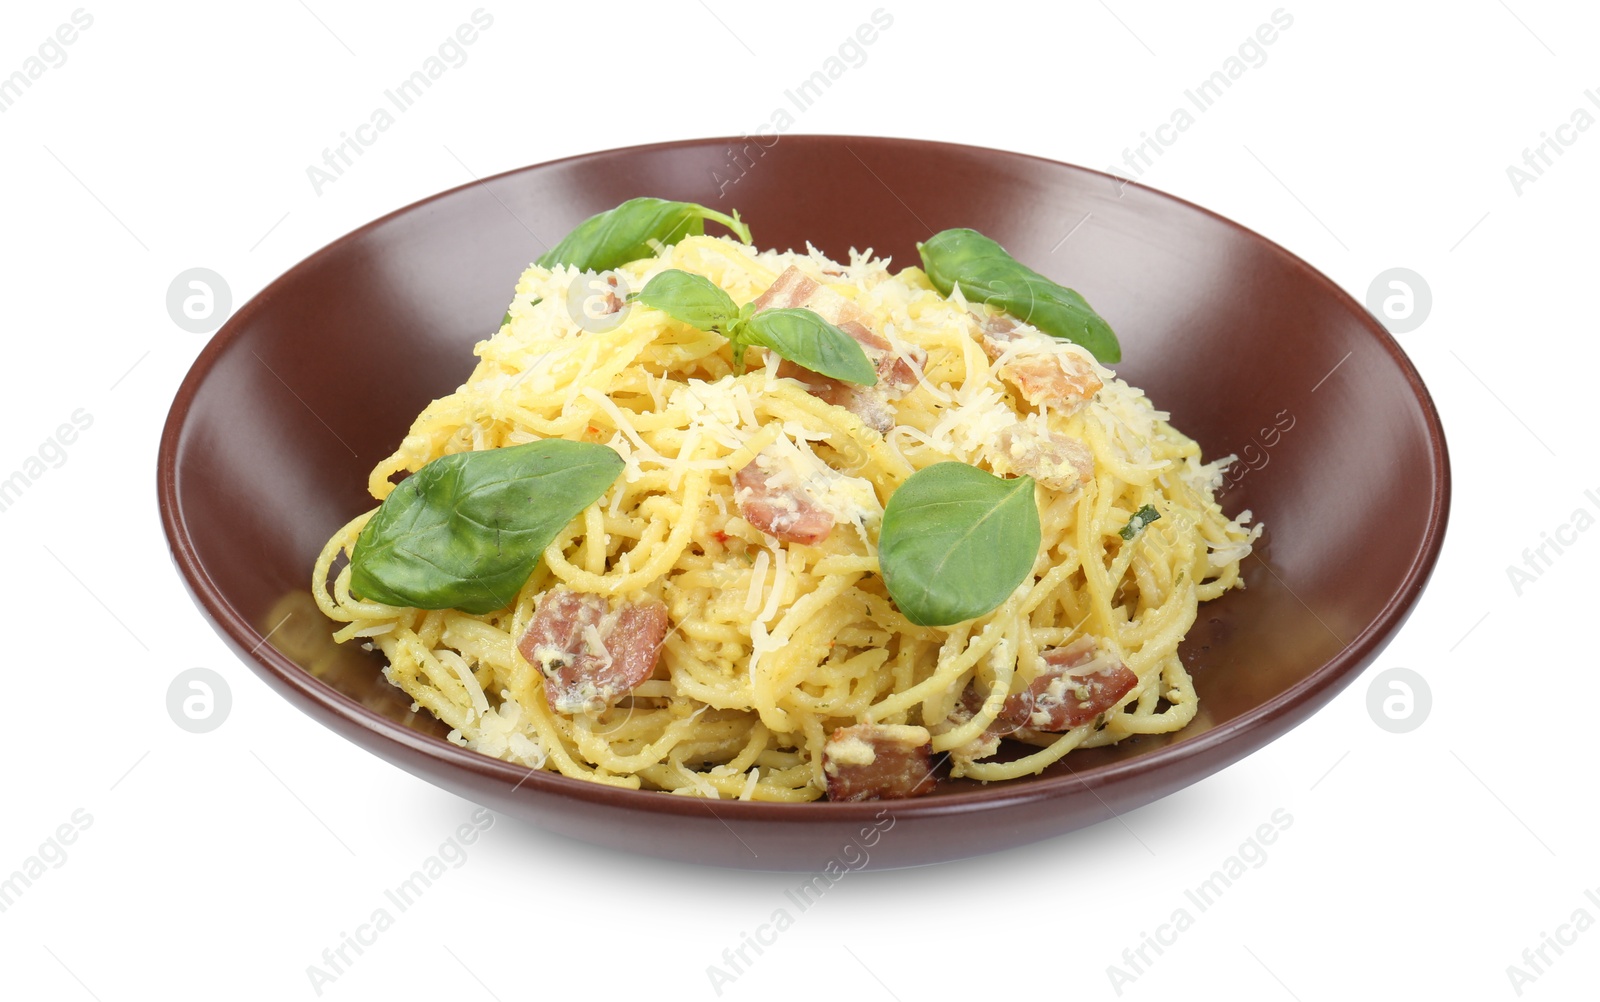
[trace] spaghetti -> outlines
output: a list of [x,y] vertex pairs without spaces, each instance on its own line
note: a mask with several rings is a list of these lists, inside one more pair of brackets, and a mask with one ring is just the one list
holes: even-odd
[[[513,602],[489,615],[387,606],[353,594],[346,560],[372,511],[356,517],[331,537],[313,569],[313,591],[324,614],[343,624],[335,639],[371,644],[387,658],[386,678],[451,727],[450,741],[514,762],[604,784],[720,798],[809,802],[829,791],[833,765],[875,755],[851,737],[863,724],[920,741],[956,775],[992,782],[1036,773],[1073,750],[1181,728],[1196,715],[1196,692],[1177,650],[1201,603],[1242,585],[1238,565],[1261,530],[1224,514],[1212,496],[1229,459],[1211,463],[1143,397],[1078,347],[936,289],[916,267],[894,273],[868,250],[840,265],[817,253],[758,252],[731,239],[694,235],[599,280],[563,266],[527,268],[500,332],[475,347],[480,361],[464,386],[425,408],[395,453],[371,471],[370,493],[381,501],[405,475],[442,456],[556,438],[610,445],[626,464],[612,487],[559,534]],[[951,459],[1002,475],[1033,475],[1043,537],[1030,574],[993,612],[949,627],[915,626],[894,604],[879,573],[876,539],[887,499],[916,471]],[[777,357],[753,350],[736,373],[727,341],[622,297],[668,268],[704,275],[743,305],[784,283],[804,285],[864,322],[905,369],[900,391],[847,400],[781,372]],[[550,667],[520,648],[543,605],[568,592],[665,610],[667,629],[646,677],[617,698],[556,708],[547,694]],[[747,469],[763,473],[755,487],[799,489],[835,518],[821,537],[779,538],[753,513]],[[1102,680],[1117,678],[1109,706],[1090,706]],[[1030,747],[1022,756],[1000,752],[1002,735]]]

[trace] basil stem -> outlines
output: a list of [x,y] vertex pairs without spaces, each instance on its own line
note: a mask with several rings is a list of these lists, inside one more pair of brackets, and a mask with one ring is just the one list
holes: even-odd
[[627,200],[614,208],[597,214],[581,223],[535,262],[546,269],[565,264],[581,271],[606,271],[657,254],[653,241],[662,246],[676,243],[688,236],[705,234],[705,220],[721,222],[746,244],[751,242],[750,228],[739,219],[737,211],[730,216],[698,204],[644,197]]
[[879,565],[889,594],[906,618],[918,626],[947,626],[986,614],[1003,602],[1030,574],[1043,538],[1032,478],[1002,479],[969,465],[953,461],[934,464],[915,473],[894,492],[885,508],[879,540]]
[[1122,539],[1130,541],[1142,531],[1151,523],[1161,517],[1159,513],[1152,505],[1146,504],[1137,510],[1130,518],[1126,525],[1118,531]]
[[765,347],[786,359],[822,375],[863,385],[874,385],[877,380],[876,369],[858,341],[811,310],[800,308],[772,309],[754,313],[749,304],[740,309],[727,293],[706,277],[675,269],[656,274],[639,293],[638,301],[698,329],[721,334],[732,343],[735,366],[742,368],[744,352],[751,346]]
[[607,446],[562,440],[548,440],[496,449],[452,454],[430,462],[396,486],[362,530],[351,553],[351,589],[361,597],[389,605],[425,609],[457,608],[472,614],[487,614],[511,603],[556,535],[609,488],[625,466],[620,456]]
[[1077,292],[1062,286],[1019,263],[995,241],[969,228],[945,229],[917,246],[926,273],[939,293],[948,297],[958,283],[968,300],[990,304],[1052,336],[1069,340],[1087,349],[1103,364],[1121,361],[1120,347],[1112,329]]

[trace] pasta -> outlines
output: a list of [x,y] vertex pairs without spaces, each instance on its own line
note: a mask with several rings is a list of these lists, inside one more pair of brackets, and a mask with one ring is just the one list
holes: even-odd
[[[1241,585],[1239,565],[1261,529],[1223,514],[1213,495],[1229,458],[1212,463],[1144,397],[1078,347],[935,288],[917,267],[894,273],[868,250],[838,264],[817,252],[759,252],[730,238],[693,235],[601,278],[564,266],[527,268],[500,332],[475,347],[480,361],[464,385],[425,408],[395,452],[370,472],[374,499],[439,457],[559,438],[607,445],[623,459],[623,474],[558,534],[512,602],[488,614],[398,607],[364,598],[352,589],[350,555],[371,511],[335,532],[313,567],[313,592],[341,642],[369,643],[387,658],[386,678],[451,727],[450,740],[494,757],[598,783],[708,797],[797,802],[823,797],[840,770],[884,751],[855,738],[864,724],[920,744],[953,775],[995,782],[1037,773],[1074,750],[1181,728],[1196,715],[1196,692],[1177,652],[1202,603]],[[888,593],[876,549],[886,503],[915,472],[952,459],[1002,476],[1032,475],[1042,540],[1028,575],[990,613],[946,626],[916,626]],[[848,398],[785,374],[774,352],[751,351],[737,372],[727,339],[625,298],[670,268],[706,277],[743,305],[789,282],[872,330],[904,377],[898,390]],[[595,609],[665,610],[665,633],[643,679],[623,693],[552,705],[553,663],[526,655],[540,615],[568,592],[597,597]],[[833,526],[817,538],[796,524],[813,501]],[[589,650],[609,664],[621,658],[589,626]],[[1053,717],[1041,710],[1052,698],[1094,711]],[[776,492],[777,513],[756,514],[762,491]],[[1112,693],[1112,706],[1090,706],[1098,686]]]

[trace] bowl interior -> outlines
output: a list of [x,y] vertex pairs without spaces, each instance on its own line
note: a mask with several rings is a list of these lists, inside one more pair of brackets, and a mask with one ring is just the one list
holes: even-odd
[[[292,269],[239,311],[209,345],[180,391],[162,444],[162,510],[178,565],[213,622],[267,676],[307,673],[321,681],[290,680],[344,719],[389,741],[419,731],[421,753],[455,754],[432,719],[416,713],[378,674],[379,656],[335,645],[307,590],[312,561],[334,528],[373,504],[363,488],[370,468],[393,449],[424,405],[462,383],[475,362],[471,347],[494,331],[520,271],[582,218],[636,195],[651,194],[741,210],[761,247],[804,249],[807,240],[835,258],[868,247],[902,265],[918,263],[915,244],[941,228],[969,225],[997,239],[1021,261],[1083,293],[1117,330],[1125,351],[1119,374],[1141,388],[1213,457],[1237,452],[1243,458],[1222,499],[1229,513],[1249,507],[1268,530],[1245,570],[1248,589],[1204,606],[1183,650],[1202,698],[1200,717],[1181,733],[1073,754],[1069,766],[1078,777],[1118,766],[1286,705],[1314,686],[1328,699],[1396,628],[1431,570],[1442,532],[1448,477],[1438,420],[1410,364],[1366,311],[1309,266],[1256,234],[1182,201],[1087,170],[993,150],[890,139],[787,136],[770,148],[749,147],[731,171],[727,139],[618,150],[524,169],[438,195],[353,232]],[[978,797],[969,784],[948,783],[937,797]],[[1036,780],[1059,779],[1064,763]]]

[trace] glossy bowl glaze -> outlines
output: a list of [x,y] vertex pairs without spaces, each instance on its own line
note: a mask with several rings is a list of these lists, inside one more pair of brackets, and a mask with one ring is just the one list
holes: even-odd
[[[292,704],[373,753],[458,794],[580,840],[663,857],[747,868],[816,870],[871,837],[871,867],[923,864],[1003,849],[1092,824],[1174,792],[1266,745],[1327,702],[1378,654],[1412,609],[1438,557],[1448,512],[1449,470],[1441,423],[1413,366],[1374,318],[1322,274],[1267,239],[1190,203],[1089,170],[993,149],[894,139],[795,135],[741,157],[749,167],[730,166],[731,139],[698,140],[602,152],[521,169],[433,196],[369,224],[308,257],[241,308],[202,351],[175,398],[159,449],[160,511],[175,562],[202,611],[242,658]],[[752,804],[615,789],[525,769],[457,747],[380,676],[380,656],[334,643],[307,590],[313,559],[334,529],[373,503],[364,488],[369,469],[397,445],[417,412],[464,381],[475,361],[472,345],[495,331],[520,271],[584,217],[642,193],[740,210],[762,248],[816,247],[837,258],[857,247],[915,264],[915,243],[941,228],[971,226],[995,238],[1026,264],[1081,291],[1118,331],[1126,360],[1117,368],[1213,455],[1243,456],[1222,497],[1229,513],[1249,507],[1268,530],[1244,569],[1248,588],[1203,606],[1182,651],[1201,696],[1199,717],[1182,732],[1074,753],[1038,777],[989,786],[945,779],[935,796],[890,803]]]

